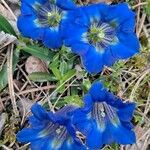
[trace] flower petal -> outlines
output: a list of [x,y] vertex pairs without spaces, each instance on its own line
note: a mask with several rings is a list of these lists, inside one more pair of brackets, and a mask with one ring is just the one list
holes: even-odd
[[52,139],[49,137],[48,138],[44,138],[37,140],[31,142],[31,149],[34,150],[50,150],[51,148]]
[[[87,26],[91,26],[90,25],[93,21],[100,20],[101,16],[101,15],[97,6],[99,5],[93,4],[91,5],[82,7],[82,11],[84,12],[81,18],[80,19],[79,21],[78,19],[78,23],[83,24]],[[85,17],[84,15],[85,12]]]
[[93,106],[93,102],[92,98],[90,94],[86,94],[83,99],[84,99],[84,106],[83,111],[88,112],[90,112],[91,111]]
[[123,34],[121,35],[120,33],[119,40],[120,42],[115,45],[112,45],[111,48],[112,52],[114,56],[115,57],[119,59],[126,59],[131,57],[137,53],[138,51],[139,53],[139,42],[137,38],[134,34]]
[[17,25],[19,30],[23,35],[24,36],[31,38],[35,40],[41,40],[43,36],[44,32],[44,29],[43,28],[39,28],[36,24],[35,21],[36,17],[34,16],[20,16],[18,19]]
[[30,142],[35,140],[40,139],[39,133],[41,130],[41,128],[36,129],[24,128],[24,129],[19,132],[18,131],[17,138],[19,142],[24,142],[25,143]]
[[90,44],[81,42],[76,42],[71,46],[73,47],[71,47],[73,52],[81,56],[87,55],[86,54],[90,47]]
[[21,9],[20,7],[21,11],[21,15],[25,16],[26,15],[30,16],[28,15],[34,15],[35,13],[35,11],[33,7],[23,2],[21,4]]
[[139,52],[140,44],[138,39],[135,33],[128,34],[124,33],[119,32],[121,33],[118,34],[118,38],[120,42],[128,48],[132,50],[133,52],[134,50],[134,54],[135,53]]
[[56,4],[61,8],[65,10],[75,9],[76,7],[76,5],[73,0],[56,0]]
[[95,124],[97,123],[93,123],[92,130],[87,134],[86,139],[86,143],[87,145],[90,149],[94,149],[101,148],[103,144],[102,141],[103,143],[102,138],[103,131],[99,130],[99,127]]
[[130,17],[132,18],[128,18],[128,19],[124,21],[125,22],[120,25],[120,30],[126,33],[134,33],[135,29],[135,17]]
[[96,49],[92,46],[91,46],[85,55],[81,56],[82,61],[83,65],[88,72],[91,73],[97,73],[101,71],[103,67],[103,54],[96,51]]
[[68,137],[68,138],[63,144],[61,148],[61,150],[86,150],[86,147],[84,145],[73,140],[72,137]]
[[49,48],[51,48],[56,49],[61,47],[62,45],[62,39],[59,32],[59,29],[55,29],[53,30],[49,28],[45,28],[45,30],[44,35],[42,40],[44,45],[48,47]]
[[39,120],[42,120],[45,119],[43,120],[48,119],[48,114],[44,108],[40,105],[37,103],[36,103],[32,106],[31,110],[34,116]]
[[[87,28],[82,28],[78,25],[67,24],[63,24],[61,28],[61,32],[64,39],[64,43],[66,46],[70,46],[76,44],[78,42],[83,42],[84,40],[84,39],[83,35],[87,32]],[[76,50],[74,51],[78,51],[80,50]],[[65,27],[68,26],[68,28]]]
[[109,144],[113,142],[112,141],[117,143],[119,144],[123,144],[123,145],[127,144],[131,144],[135,143],[136,139],[134,132],[126,128],[120,124],[121,125],[115,126],[113,124],[109,123],[107,125],[107,129],[104,134],[103,136],[103,140],[105,144]]
[[97,81],[98,82],[94,82],[91,87],[89,91],[89,93],[92,97],[93,100],[96,101],[102,102],[106,100],[106,96],[108,92],[103,86],[102,83]]
[[127,3],[121,3],[116,5],[112,5],[108,8],[108,12],[105,13],[105,17],[104,17],[106,21],[110,22],[115,20],[118,24],[119,25],[123,23],[128,19],[133,18],[135,17],[135,13],[130,9],[129,8]]
[[115,62],[117,60],[116,56],[115,58],[114,56],[111,49],[109,48],[111,47],[109,47],[105,49],[103,55],[103,62],[105,66],[112,66]]
[[133,113],[135,109],[135,105],[136,107],[135,103],[128,103],[130,104],[127,103],[123,105],[125,106],[124,107],[120,107],[118,110],[117,114],[118,114],[120,120],[123,121],[131,121],[132,117],[133,117]]
[[78,130],[84,134],[86,135],[92,128],[91,119],[90,121],[91,117],[91,116],[90,112],[89,114],[85,113],[82,109],[78,109],[75,111],[74,112],[72,116],[73,118],[72,119],[72,123],[76,128]]

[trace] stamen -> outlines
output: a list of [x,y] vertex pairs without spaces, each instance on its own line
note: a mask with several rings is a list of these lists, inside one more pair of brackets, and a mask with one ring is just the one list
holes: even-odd
[[117,126],[118,125],[120,121],[119,120],[116,112],[115,109],[106,103],[104,102],[96,102],[93,107],[92,112],[92,116],[95,120],[99,126],[101,130],[102,128],[104,131],[105,125],[106,118],[107,119],[109,119],[113,125]]
[[95,103],[93,107],[92,113],[92,117],[95,119],[101,130],[104,130],[105,126],[104,125],[104,121],[105,115],[104,108],[102,104],[103,103]]
[[54,139],[52,143],[52,148],[59,149],[59,148],[63,143],[66,139],[67,137],[67,131],[65,127],[64,126],[60,126],[56,131],[56,134]]
[[96,47],[96,49],[100,51],[103,50],[111,44],[114,44],[112,43],[117,42],[116,37],[117,39],[116,35],[115,28],[111,26],[111,25],[107,23],[93,22],[87,34],[87,36],[88,42]]
[[48,2],[43,5],[41,6],[38,6],[37,10],[36,8],[37,17],[36,24],[37,22],[40,26],[47,27],[57,27],[59,24],[62,17],[62,10],[52,3]]
[[44,137],[50,135],[54,135],[54,134],[56,130],[59,126],[58,124],[53,124],[55,123],[50,122],[45,129],[40,132],[39,135],[40,137]]

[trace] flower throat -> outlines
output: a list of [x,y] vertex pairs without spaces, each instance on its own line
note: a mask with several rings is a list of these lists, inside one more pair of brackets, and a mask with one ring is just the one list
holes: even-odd
[[41,6],[39,5],[40,6],[36,7],[37,17],[38,19],[37,20],[38,24],[42,25],[40,26],[49,27],[57,27],[59,24],[61,20],[62,16],[62,10],[55,5],[49,2]]
[[103,49],[105,48],[116,41],[115,30],[115,28],[114,28],[110,25],[107,23],[93,23],[90,28],[87,35],[87,40],[88,38],[89,43],[95,46],[99,49]]

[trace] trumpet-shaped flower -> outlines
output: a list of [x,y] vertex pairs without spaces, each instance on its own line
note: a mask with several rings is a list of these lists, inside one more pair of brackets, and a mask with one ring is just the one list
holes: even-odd
[[21,0],[21,15],[19,16],[17,24],[19,29],[23,36],[31,38],[34,40],[39,40],[43,42],[43,44],[49,48],[55,49],[61,47],[62,45],[62,39],[60,35],[59,29],[59,25],[63,16],[63,12],[64,10],[73,9],[76,7],[72,0],[47,0]]
[[139,42],[134,32],[135,24],[135,12],[131,11],[126,3],[122,3],[117,5],[110,5],[99,3],[100,4],[95,4],[83,7],[79,7],[73,11],[68,11],[68,12],[62,21],[61,26],[61,30],[65,45],[71,47],[72,51],[80,56],[83,64],[86,70],[90,73],[97,73],[102,70],[104,66],[111,66],[116,60],[121,59],[125,59],[129,58],[135,54],[139,51]]
[[132,129],[134,127],[131,123],[133,112],[135,108],[135,103],[125,103],[120,99],[116,97],[111,93],[110,93],[104,88],[100,82],[95,82],[90,89],[88,94],[84,97],[84,101],[85,103],[84,107],[78,109],[74,111],[73,116],[73,123],[79,131],[83,133],[84,134],[86,138],[86,142],[87,146],[91,149],[96,149],[101,147],[105,144],[111,144],[115,142],[116,143],[125,145],[135,143],[136,139],[135,134]]
[[57,112],[54,114],[55,113],[45,111],[40,105],[36,104],[34,104],[31,109],[33,114],[33,116],[29,117],[29,121],[31,127],[22,129],[17,135],[17,139],[21,142],[26,143],[30,142],[32,150],[77,150],[75,149],[86,150],[85,146],[81,144],[80,140],[76,137],[76,134],[74,129],[70,122],[70,119],[67,113],[74,110],[76,108],[72,106],[67,106],[61,109]]

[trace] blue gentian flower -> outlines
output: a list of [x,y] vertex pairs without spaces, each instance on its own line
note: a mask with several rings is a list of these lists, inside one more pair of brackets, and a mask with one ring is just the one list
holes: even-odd
[[95,149],[100,148],[105,144],[111,144],[115,142],[116,143],[125,145],[135,143],[136,139],[135,134],[132,129],[133,129],[133,125],[132,125],[131,121],[135,107],[135,103],[124,103],[121,99],[116,97],[111,93],[106,90],[100,82],[95,82],[90,89],[88,93],[84,98],[85,105],[81,108],[76,109],[72,114],[73,118],[72,121],[76,128],[82,133],[83,133],[86,138],[86,145],[91,149]]
[[66,114],[75,109],[75,107],[70,105],[71,106],[66,106],[54,114],[55,113],[45,111],[39,104],[34,104],[31,109],[33,114],[33,116],[29,117],[30,128],[25,128],[17,134],[17,140],[21,142],[26,143],[30,142],[32,150],[78,150],[76,149],[82,150],[86,150],[85,146],[81,144],[80,140],[76,137],[76,134],[74,129],[70,122],[69,116]]
[[139,51],[139,40],[134,32],[135,28],[135,12],[131,11],[126,3],[121,3],[117,5],[109,5],[100,3],[98,4],[92,4],[87,6],[81,7],[83,6],[77,8],[73,11],[69,11],[64,18],[61,23],[61,29],[62,35],[64,39],[64,44],[69,47],[71,47],[72,51],[80,56],[83,64],[86,70],[90,73],[97,73],[102,70],[104,66],[110,66],[119,59],[125,59],[129,58],[135,54]]
[[31,38],[34,40],[39,40],[43,42],[43,44],[49,48],[55,49],[61,47],[62,45],[62,39],[59,32],[59,25],[63,16],[63,11],[66,10],[73,9],[77,6],[71,1],[73,0],[21,0],[21,15],[19,16],[17,24],[19,29],[23,36]]

